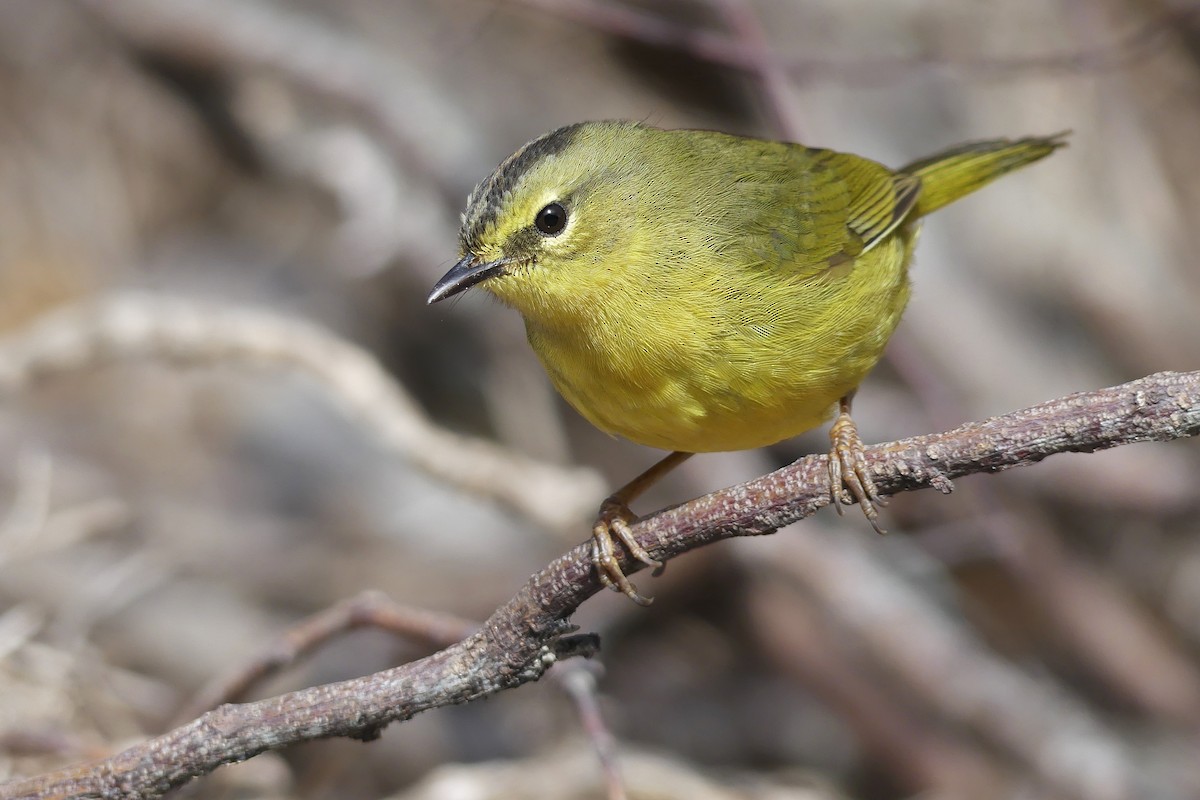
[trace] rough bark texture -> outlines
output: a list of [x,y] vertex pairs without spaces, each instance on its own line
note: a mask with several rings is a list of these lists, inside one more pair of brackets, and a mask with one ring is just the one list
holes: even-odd
[[[467,702],[537,679],[559,658],[589,654],[597,645],[591,636],[570,636],[566,618],[600,587],[589,561],[589,547],[580,544],[536,574],[472,636],[427,658],[362,678],[307,689],[254,703],[225,705],[180,728],[105,759],[0,787],[0,798],[152,798],[226,764],[244,760],[265,751],[318,738],[342,736],[371,740],[387,725],[432,708]],[[1200,434],[1200,372],[1161,373],[1108,389],[1077,394],[938,434],[916,437],[868,448],[869,465],[882,495],[934,485],[946,492],[951,478],[1033,464],[1054,453],[1094,451],[1137,442],[1175,439]],[[697,547],[732,536],[768,534],[829,504],[825,456],[815,455],[751,482],[714,493],[652,516],[635,527],[636,538],[657,558],[669,559]],[[624,562],[626,571],[636,572],[639,564]]]

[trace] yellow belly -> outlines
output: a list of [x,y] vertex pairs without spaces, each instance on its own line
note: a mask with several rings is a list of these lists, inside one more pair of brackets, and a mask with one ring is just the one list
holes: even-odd
[[[907,264],[914,236],[895,236],[837,272],[836,268],[809,279],[805,285],[779,284],[749,294],[743,286],[699,279],[685,287],[669,287],[674,296],[608,304],[584,323],[556,327],[526,315],[529,340],[558,390],[587,419],[602,430],[654,448],[695,452],[750,449],[778,442],[820,425],[829,415],[837,400],[857,387],[882,354],[908,299]],[[692,290],[706,292],[703,302],[686,294]],[[719,313],[712,313],[714,296],[720,296]]]
[[635,400],[629,392],[613,391],[621,379],[615,378],[602,386],[588,378],[572,384],[555,380],[556,387],[579,412],[600,429],[649,447],[695,453],[749,449],[772,444],[818,426],[829,417],[837,400],[857,385],[854,381],[841,384],[832,381],[788,394],[782,391],[771,401],[764,402],[733,393],[724,393],[686,379],[668,380],[638,392]]

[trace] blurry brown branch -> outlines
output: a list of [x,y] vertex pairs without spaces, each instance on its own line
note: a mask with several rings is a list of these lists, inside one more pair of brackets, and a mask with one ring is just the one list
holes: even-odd
[[[233,73],[262,68],[284,77],[289,83],[309,93],[340,103],[363,119],[403,161],[408,172],[422,175],[429,184],[450,193],[443,176],[457,174],[457,166],[482,150],[465,119],[401,61],[369,46],[364,40],[341,32],[285,5],[250,0],[79,0],[91,13],[138,46],[197,64]],[[436,141],[421,132],[430,130],[439,132]]]
[[766,30],[748,0],[718,0],[717,5],[729,29],[752,62],[746,65],[745,69],[757,78],[766,101],[765,106],[772,116],[773,129],[784,138],[799,142],[802,138],[799,122],[801,115],[791,99],[793,89],[785,67],[778,59],[772,57]]
[[[823,699],[853,729],[856,740],[873,761],[885,765],[893,779],[914,796],[924,792],[933,797],[987,797],[1018,796],[1016,771],[1010,761],[944,723],[942,719],[931,722],[915,710],[909,698],[879,676],[879,671],[855,668],[859,641],[852,634],[879,630],[879,617],[856,615],[848,625],[844,617],[833,618],[821,595],[809,591],[811,585],[796,576],[779,574],[790,564],[776,563],[797,557],[795,553],[774,549],[763,558],[748,559],[746,567],[755,571],[755,579],[743,595],[746,634],[768,660]],[[878,599],[873,583],[855,587],[862,593]],[[813,569],[820,571],[827,561],[824,551]],[[909,620],[904,630],[923,625],[925,620]],[[832,537],[821,536],[814,546],[826,545]],[[896,646],[908,645],[907,634]],[[1009,793],[996,790],[1011,785]]]
[[[1010,483],[978,482],[960,498],[969,524],[957,521],[931,536],[928,530],[922,537],[922,547],[936,552],[944,546],[987,552],[1016,582],[1016,590],[1037,609],[1039,620],[1052,638],[1114,696],[1157,717],[1169,719],[1188,729],[1200,724],[1200,676],[1184,643],[1159,621],[1154,611],[1110,570],[1098,570],[1090,559],[1064,544],[1060,528],[1047,520],[1045,511],[1028,502]],[[945,378],[915,349],[915,342],[902,333],[889,342],[888,363],[903,377],[935,425],[963,417]],[[1146,486],[1146,476],[1122,476],[1117,479],[1127,486]],[[1087,494],[1106,491],[1085,478]],[[1147,509],[1154,503],[1147,497]]]
[[[1200,772],[1192,760],[1164,758],[1150,770],[1140,764],[1136,748],[1119,727],[1049,674],[1026,670],[996,655],[974,631],[872,553],[870,543],[834,530],[809,535],[780,537],[746,555],[746,564],[776,603],[774,612],[757,605],[759,636],[777,638],[769,646],[788,668],[811,673],[877,754],[881,753],[914,788],[938,786],[949,796],[978,796],[960,784],[966,776],[994,785],[1032,776],[1054,796],[1098,800],[1161,796],[1164,786],[1200,786]],[[780,592],[801,596],[812,609],[810,620],[795,620],[804,642],[788,642],[797,632],[779,633],[790,625],[780,615],[803,616]],[[870,663],[875,669],[846,669],[846,663]],[[1183,750],[1191,746],[1186,733],[1178,741]],[[946,736],[947,727],[960,733]]]
[[585,662],[574,660],[558,666],[550,672],[550,677],[559,683],[575,704],[582,726],[596,753],[604,779],[608,800],[628,800],[628,794],[617,760],[615,741],[605,721],[599,705],[597,674],[602,669],[594,662]]
[[1166,11],[1139,28],[1110,43],[1065,52],[1016,57],[956,56],[932,54],[837,61],[832,59],[790,56],[762,49],[757,42],[731,39],[724,34],[690,27],[639,9],[591,0],[507,0],[571,20],[618,37],[634,40],[652,46],[682,51],[695,58],[752,73],[762,73],[766,61],[782,69],[798,81],[817,79],[856,85],[882,85],[925,72],[943,71],[988,78],[1009,78],[1053,72],[1090,73],[1124,68],[1135,61],[1155,55],[1164,39],[1177,35],[1177,26],[1200,15],[1200,3],[1186,3]]
[[[591,652],[597,643],[587,636],[562,636],[571,629],[564,620],[601,588],[590,562],[590,547],[581,543],[536,574],[472,636],[430,657],[370,676],[303,690],[251,704],[222,706],[187,725],[106,759],[0,787],[0,798],[155,797],[217,767],[298,742],[335,736],[371,739],[386,725],[435,707],[466,702],[539,678],[556,659]],[[1137,442],[1166,440],[1200,435],[1200,372],[1161,373],[1115,387],[1077,394],[941,433],[869,447],[866,457],[881,493],[888,495],[933,485],[948,488],[950,478],[1029,465],[1060,452],[1089,452]],[[826,456],[815,454],[757,480],[708,495],[649,517],[634,528],[636,537],[656,558],[667,559],[721,539],[769,533],[809,515],[828,503]],[[1142,782],[1128,771],[1149,769],[1127,754],[1107,765],[1103,797],[1133,797]],[[641,565],[623,558],[622,568],[632,573]]]
[[254,685],[283,668],[289,666],[338,635],[359,628],[370,627],[384,630],[435,650],[447,647],[465,638],[479,627],[476,623],[453,616],[399,605],[379,592],[367,591],[308,617],[291,627],[261,651],[259,655],[233,673],[213,683],[200,692],[180,716],[180,722],[188,721],[222,704],[240,701]]
[[17,460],[17,487],[11,504],[0,520],[0,566],[38,554],[68,547],[86,539],[127,525],[131,516],[126,504],[115,498],[105,497],[66,507],[55,507],[52,501],[54,477],[54,461],[46,454],[35,450],[19,453]]
[[[225,70],[268,69],[310,93],[344,104],[375,130],[404,162],[408,172],[421,175],[444,194],[450,191],[443,176],[458,174],[457,167],[482,150],[472,138],[467,120],[454,118],[455,111],[406,71],[404,63],[285,7],[262,2],[199,2],[195,0],[78,0],[96,16],[137,45]],[[819,80],[859,85],[876,85],[927,72],[944,72],[988,78],[1009,78],[1054,72],[1090,73],[1119,69],[1160,52],[1163,41],[1178,34],[1179,26],[1200,16],[1200,3],[1180,3],[1114,41],[1070,51],[1026,56],[959,56],[933,53],[840,61],[826,58],[790,56],[769,48],[751,9],[731,0],[722,0],[721,9],[735,35],[688,26],[636,8],[587,0],[507,0],[622,38],[681,52],[702,60],[758,75],[766,80],[768,93],[776,96],[788,77],[796,81]],[[436,144],[420,131],[439,130]]]
[[562,531],[580,524],[604,490],[600,480],[591,470],[559,468],[524,458],[492,443],[452,433],[432,424],[412,399],[367,351],[314,325],[266,311],[213,306],[165,296],[129,293],[53,313],[16,335],[0,341],[0,392],[11,393],[42,377],[96,366],[112,360],[155,359],[177,364],[236,365],[295,369],[310,376],[342,410],[369,432],[375,442],[408,458],[415,466],[440,479],[498,503],[550,529]]

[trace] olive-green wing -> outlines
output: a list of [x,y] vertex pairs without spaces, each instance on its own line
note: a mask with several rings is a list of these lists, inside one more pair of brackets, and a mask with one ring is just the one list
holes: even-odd
[[863,243],[860,253],[869,250],[889,235],[909,214],[915,206],[921,190],[921,180],[911,175],[895,173],[878,163],[852,155],[823,151],[819,158],[828,158],[835,166],[834,171],[838,173],[846,187],[848,198],[846,226]]
[[780,158],[777,165],[764,166],[759,185],[745,190],[756,196],[754,205],[763,211],[749,223],[745,245],[761,263],[810,275],[849,262],[885,239],[911,214],[921,191],[920,177],[896,173],[873,161],[848,154],[788,144],[786,151],[769,154]]

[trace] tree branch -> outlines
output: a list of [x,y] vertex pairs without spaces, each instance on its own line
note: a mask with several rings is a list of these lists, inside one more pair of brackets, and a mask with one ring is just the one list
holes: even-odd
[[477,623],[448,614],[432,612],[398,604],[380,592],[368,590],[298,622],[261,650],[256,656],[229,675],[221,677],[202,690],[176,719],[181,724],[223,704],[238,702],[259,682],[283,668],[289,666],[337,636],[358,628],[373,627],[426,646],[430,650],[443,649],[463,640],[479,627]]
[[[370,740],[386,725],[438,706],[467,702],[538,678],[556,659],[593,652],[595,637],[563,635],[572,629],[563,620],[601,588],[589,560],[590,547],[580,544],[536,574],[472,636],[432,656],[366,677],[302,690],[259,702],[223,706],[182,727],[108,758],[0,787],[0,800],[23,798],[152,798],[227,763],[244,760],[264,751],[318,738],[341,736]],[[881,494],[888,495],[932,485],[947,492],[951,478],[1032,464],[1059,452],[1088,452],[1144,441],[1160,441],[1200,435],[1200,372],[1160,373],[1116,387],[1077,394],[939,434],[916,437],[868,448],[867,460]],[[636,537],[656,558],[667,559],[703,545],[733,536],[767,534],[813,513],[828,502],[825,455],[813,455],[757,480],[711,494],[652,516],[634,527]],[[641,565],[623,558],[622,567],[636,573]]]
[[557,467],[522,456],[487,440],[452,433],[431,422],[413,399],[366,350],[314,324],[266,310],[236,308],[160,294],[127,291],[51,312],[15,334],[0,340],[0,394],[11,394],[49,376],[94,367],[116,360],[159,361],[175,365],[229,365],[290,369],[309,376],[326,396],[382,448],[404,455],[413,466],[433,477],[492,500],[549,529],[561,532],[580,525],[605,487],[594,470]]
[[1079,49],[1024,56],[956,56],[933,53],[838,60],[820,56],[794,56],[738,38],[678,23],[661,15],[630,7],[588,0],[508,0],[512,4],[546,12],[615,36],[663,49],[679,51],[697,59],[754,74],[760,73],[764,65],[782,72],[801,82],[818,78],[827,83],[868,86],[889,85],[903,79],[929,72],[947,72],[991,78],[1012,78],[1027,75],[1043,76],[1047,73],[1096,73],[1120,69],[1162,51],[1162,43],[1200,13],[1200,6],[1190,2],[1168,9],[1139,27],[1110,42],[1087,45]]

